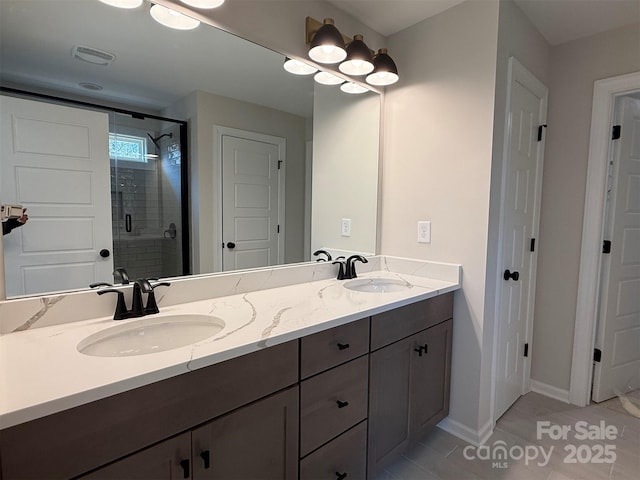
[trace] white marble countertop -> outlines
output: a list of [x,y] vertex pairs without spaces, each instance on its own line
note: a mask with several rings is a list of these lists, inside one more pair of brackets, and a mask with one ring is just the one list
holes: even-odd
[[[20,331],[0,336],[0,428],[6,428],[25,422],[249,353],[271,346],[460,288],[460,282],[440,280],[380,270],[361,274],[359,278],[381,277],[402,279],[412,286],[400,292],[370,293],[353,291],[344,287],[345,282],[332,279],[315,281],[163,307],[159,315],[190,313],[208,314],[223,319],[226,325],[217,335],[188,346],[151,354],[125,357],[95,357],[82,354],[77,349],[77,344],[87,336],[118,324],[109,317],[105,317]],[[136,322],[133,318],[122,322]]]

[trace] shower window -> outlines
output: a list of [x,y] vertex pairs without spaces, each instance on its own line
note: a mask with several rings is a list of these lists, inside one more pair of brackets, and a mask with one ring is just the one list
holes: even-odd
[[138,137],[123,134],[109,133],[109,152],[111,160],[122,160],[147,163],[146,138]]

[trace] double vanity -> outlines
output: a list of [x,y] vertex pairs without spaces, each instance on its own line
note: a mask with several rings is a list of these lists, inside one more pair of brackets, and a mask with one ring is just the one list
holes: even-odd
[[[335,268],[327,264],[310,264],[177,280],[159,297],[160,314],[115,322],[111,317],[61,319],[55,312],[98,296],[90,292],[41,300],[47,311],[32,312],[18,301],[0,303],[3,325],[8,321],[10,310],[28,312],[28,318],[11,320],[16,327],[0,335],[0,357],[4,368],[0,386],[0,437],[2,478],[112,478],[362,479],[372,478],[448,414],[453,306],[453,291],[460,287],[460,266],[389,257],[371,257],[368,264],[359,266],[357,280],[334,280]],[[227,286],[212,293],[212,282]]]

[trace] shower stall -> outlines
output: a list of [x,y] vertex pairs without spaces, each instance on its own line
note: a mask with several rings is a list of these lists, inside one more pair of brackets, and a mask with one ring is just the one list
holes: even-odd
[[189,273],[186,187],[186,123],[157,117],[112,112],[110,116],[109,137],[113,247],[114,267],[126,268],[130,278],[158,278],[179,276]]

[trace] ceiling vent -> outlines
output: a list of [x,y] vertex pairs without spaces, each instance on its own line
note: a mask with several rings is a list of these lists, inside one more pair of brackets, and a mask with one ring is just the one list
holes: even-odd
[[114,54],[91,47],[77,45],[72,48],[72,57],[79,60],[93,64],[103,66],[108,66],[112,64],[116,57]]

